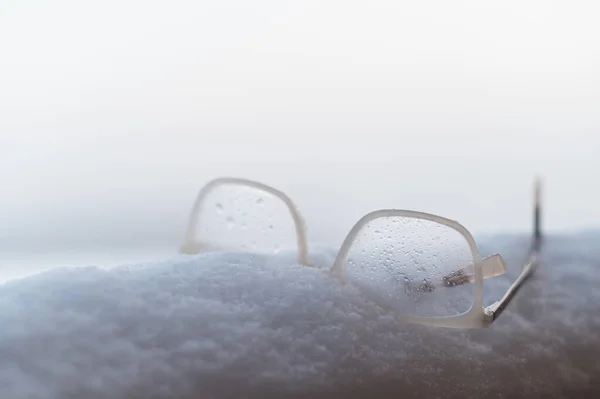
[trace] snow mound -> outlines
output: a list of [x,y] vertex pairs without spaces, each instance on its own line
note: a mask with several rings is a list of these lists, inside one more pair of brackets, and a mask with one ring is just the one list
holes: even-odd
[[[533,395],[588,386],[600,373],[596,360],[600,350],[598,304],[600,280],[589,253],[564,258],[556,249],[547,253],[544,266],[496,323],[488,330],[452,330],[402,324],[389,312],[363,296],[356,288],[332,278],[327,272],[335,257],[335,250],[321,249],[311,255],[315,268],[300,266],[288,255],[211,254],[175,257],[167,261],[120,266],[115,268],[59,268],[0,285],[0,391],[5,398],[181,398],[314,396],[340,397],[407,394],[434,397],[481,397],[496,395]],[[517,274],[521,252],[506,257],[511,267],[509,274],[486,282],[486,297],[500,296]]]

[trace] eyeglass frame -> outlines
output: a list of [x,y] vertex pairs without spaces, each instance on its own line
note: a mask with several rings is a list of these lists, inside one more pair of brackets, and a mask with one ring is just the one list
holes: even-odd
[[[535,187],[535,227],[534,240],[521,273],[499,300],[487,307],[483,307],[483,279],[500,275],[506,272],[506,264],[500,254],[494,254],[482,259],[472,234],[459,222],[440,216],[419,211],[396,209],[383,209],[370,212],[357,221],[345,238],[333,265],[330,270],[331,274],[345,282],[344,266],[350,249],[361,229],[373,220],[385,217],[401,217],[425,220],[446,226],[456,231],[466,239],[473,258],[474,281],[460,274],[464,269],[458,269],[458,281],[453,274],[443,278],[454,282],[447,286],[454,286],[469,283],[475,284],[473,301],[469,310],[457,315],[428,317],[395,312],[396,318],[409,323],[448,328],[485,328],[490,326],[499,316],[512,300],[523,284],[533,273],[539,264],[539,255],[542,239],[540,224],[541,183],[537,179]],[[271,186],[249,179],[230,177],[221,177],[211,181],[202,188],[197,196],[189,216],[184,242],[180,248],[180,254],[197,254],[212,246],[203,245],[196,240],[196,232],[199,221],[199,217],[205,199],[213,189],[224,185],[240,185],[263,191],[281,200],[286,206],[294,222],[298,252],[298,263],[311,267],[308,256],[308,246],[305,222],[294,202],[285,193]]]

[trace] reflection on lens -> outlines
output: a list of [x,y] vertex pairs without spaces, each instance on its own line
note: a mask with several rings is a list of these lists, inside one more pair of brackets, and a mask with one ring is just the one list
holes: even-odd
[[388,216],[371,220],[356,235],[349,250],[344,269],[346,278],[358,286],[364,294],[384,305],[406,314],[431,317],[456,315],[468,311],[473,303],[474,285],[469,283],[474,273],[474,258],[466,238],[456,230],[445,225],[423,219],[395,216]]

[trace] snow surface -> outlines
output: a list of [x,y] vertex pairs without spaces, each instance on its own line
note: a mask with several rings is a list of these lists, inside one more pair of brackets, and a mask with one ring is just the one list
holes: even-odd
[[[402,324],[393,318],[393,314],[362,295],[354,286],[342,284],[327,273],[336,251],[322,248],[311,254],[315,268],[298,266],[293,257],[240,254],[204,254],[196,256],[177,256],[161,262],[125,265],[109,269],[93,267],[59,268],[0,285],[0,398],[128,398],[305,397],[421,396],[426,397],[501,397],[588,394],[598,388],[600,344],[600,277],[595,236],[550,239],[545,248],[542,266],[497,322],[485,330],[453,330]],[[487,302],[498,299],[517,274],[527,243],[517,238],[486,242],[481,253],[502,252],[509,263],[509,274],[485,281]]]

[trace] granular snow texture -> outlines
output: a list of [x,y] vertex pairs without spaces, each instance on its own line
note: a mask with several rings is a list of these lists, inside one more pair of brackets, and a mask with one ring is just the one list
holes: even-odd
[[[329,397],[425,397],[430,398],[537,397],[591,397],[598,393],[600,370],[600,276],[596,236],[551,237],[545,244],[540,268],[498,320],[487,330],[457,330],[408,325],[397,321],[391,312],[367,298],[352,285],[343,284],[327,273],[336,255],[334,250],[320,249],[311,255],[315,268],[302,267],[286,255],[213,254],[179,256],[160,262],[126,265],[108,269],[94,267],[60,268],[0,284],[0,397],[9,399],[34,398],[128,398]],[[486,241],[481,253],[502,252],[509,265],[509,274],[485,281],[486,303],[499,298],[516,277],[527,246],[527,240],[506,238]]]

